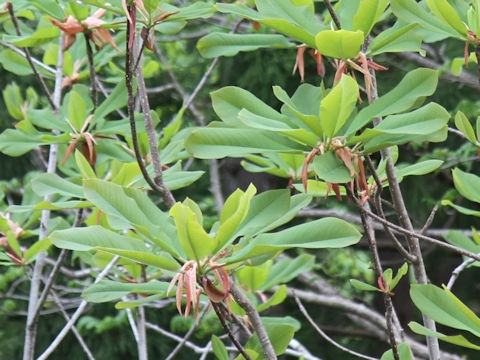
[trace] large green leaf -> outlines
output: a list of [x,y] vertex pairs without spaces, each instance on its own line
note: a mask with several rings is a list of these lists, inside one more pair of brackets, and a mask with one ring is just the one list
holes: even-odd
[[238,115],[241,110],[245,109],[257,115],[276,120],[282,121],[285,117],[266,104],[248,91],[238,87],[228,86],[211,93],[212,105],[217,115],[226,123],[232,126],[238,126],[239,122]]
[[58,194],[66,196],[71,197],[83,198],[84,196],[82,187],[66,180],[55,174],[44,173],[37,176],[32,180],[32,187],[35,192],[40,195],[54,194]]
[[433,336],[438,338],[443,341],[451,343],[457,345],[477,350],[480,350],[480,346],[474,344],[467,340],[464,336],[460,335],[454,335],[448,336],[436,331],[433,331],[417,323],[412,321],[408,325],[412,331],[418,334],[426,336]]
[[453,204],[450,200],[442,200],[442,205],[445,206],[450,206],[452,207],[459,212],[468,215],[476,216],[480,217],[480,211],[467,208]]
[[473,174],[466,173],[458,168],[455,168],[452,172],[455,187],[459,192],[463,196],[469,200],[480,203],[480,177]]
[[237,129],[208,127],[194,131],[187,139],[185,145],[186,149],[196,157],[206,159],[221,158],[229,156],[234,157],[242,157],[253,153],[274,152],[297,152],[306,151],[307,148],[290,140],[283,135],[265,131],[250,129]]
[[369,34],[371,30],[385,10],[388,4],[388,0],[362,0],[359,5],[358,10],[353,19],[353,30],[359,30],[363,31],[365,37]]
[[345,134],[352,134],[361,128],[374,118],[399,113],[420,105],[419,101],[425,97],[434,93],[438,82],[438,73],[434,70],[423,68],[419,68],[408,73],[397,86],[386,94],[380,97],[371,104],[360,111],[348,128]]
[[391,115],[387,117],[378,125],[372,129],[366,129],[361,135],[354,137],[348,141],[348,144],[355,144],[359,142],[363,142],[365,151],[370,153],[389,146],[402,144],[413,140],[437,142],[445,140],[447,133],[447,124],[450,117],[449,113],[442,107],[435,103],[430,103],[424,107],[408,113],[397,115]]
[[70,140],[70,134],[64,134],[59,136],[45,135],[40,133],[36,134],[32,134],[21,130],[7,129],[0,136],[0,152],[10,156],[14,156],[14,157],[22,155],[37,147],[42,145],[66,143]]
[[288,41],[284,36],[277,34],[236,34],[213,32],[200,39],[197,43],[197,48],[202,56],[206,58],[212,58],[220,56],[235,56],[238,52],[253,51],[262,48],[294,48],[297,46],[293,43]]
[[76,131],[80,131],[86,119],[86,106],[84,101],[82,97],[78,92],[74,91],[70,91],[68,101],[68,118],[70,122],[73,126]]
[[364,40],[364,35],[362,31],[357,31],[339,30],[335,31],[331,30],[326,30],[318,33],[315,38],[315,48],[323,55],[345,60],[356,56],[360,50]]
[[128,229],[134,227],[143,234],[167,251],[177,256],[182,255],[183,251],[178,243],[175,228],[171,223],[167,214],[161,211],[148,197],[143,191],[135,189],[123,187],[118,185],[97,179],[84,179],[84,188],[85,196],[101,210],[108,215],[109,224],[116,229]]
[[361,235],[355,227],[348,223],[340,219],[334,218],[325,218],[295,226],[275,233],[261,234],[251,241],[245,247],[234,252],[226,261],[231,262],[235,262],[289,248],[310,248],[314,249],[325,248],[339,248],[348,246],[356,243],[360,240]]
[[410,296],[417,307],[425,314],[437,322],[454,328],[468,331],[480,338],[480,320],[467,308],[461,302],[459,303],[450,297],[447,292],[433,285],[425,285],[411,284]]
[[115,87],[108,97],[99,105],[95,111],[94,116],[93,123],[102,119],[110,113],[125,106],[127,102],[126,87],[125,81],[120,81]]
[[446,25],[436,17],[431,15],[428,11],[414,0],[391,0],[390,2],[392,10],[396,17],[408,24],[412,23],[416,23],[428,30],[436,33],[445,34],[445,36],[456,36],[458,35],[457,31]]
[[465,135],[468,140],[474,144],[478,143],[477,142],[477,141],[473,127],[468,119],[463,112],[459,111],[458,111],[455,116],[455,126]]
[[322,128],[327,136],[331,138],[335,136],[348,119],[355,107],[359,93],[358,83],[349,76],[344,75],[334,88],[329,92],[327,96],[322,99],[320,107],[320,118]]
[[88,288],[82,293],[82,297],[87,301],[96,303],[112,301],[120,298],[131,293],[147,294],[151,293],[158,294],[165,294],[169,284],[165,282],[153,281],[146,283],[125,283],[104,279]]
[[421,47],[423,37],[414,31],[420,26],[415,23],[413,23],[406,25],[398,21],[393,27],[388,28],[375,37],[369,45],[367,52],[367,55],[373,56],[376,55],[389,52],[405,52],[409,51],[414,52],[418,52],[424,56],[425,52]]
[[445,24],[453,29],[464,38],[467,38],[467,32],[468,30],[466,26],[460,18],[453,7],[449,4],[447,0],[426,0],[427,3],[431,11]]
[[60,31],[58,27],[52,26],[50,27],[42,28],[38,30],[32,34],[26,34],[18,36],[16,35],[3,35],[3,40],[12,44],[19,47],[28,47],[39,46],[49,42],[56,38],[60,35]]

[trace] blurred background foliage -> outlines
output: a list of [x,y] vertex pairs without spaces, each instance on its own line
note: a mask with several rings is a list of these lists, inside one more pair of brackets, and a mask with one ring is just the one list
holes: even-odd
[[[291,95],[300,82],[299,74],[292,74],[296,54],[296,50],[260,50],[250,53],[241,53],[234,57],[222,58],[195,102],[208,123],[216,119],[210,105],[209,92],[224,86],[235,85],[248,90],[267,103],[277,108],[280,104],[271,91],[272,85],[279,85]],[[451,133],[446,142],[428,147],[418,144],[405,145],[400,150],[399,162],[411,162],[420,159],[442,159],[446,164],[435,173],[422,177],[420,182],[416,177],[405,178],[402,185],[410,214],[416,227],[423,225],[432,207],[443,199],[450,199],[462,204],[455,191],[449,169],[456,165],[467,171],[479,173],[479,162],[472,160],[476,155],[477,149]],[[117,312],[111,303],[93,305],[79,320],[77,327],[99,360],[136,358],[136,346],[124,311]],[[203,59],[195,48],[198,38],[176,39],[176,35],[157,34],[158,44],[168,61],[167,66],[159,62],[151,51],[145,57],[147,86],[156,87],[171,83],[166,70],[173,70],[187,94],[191,93],[210,64],[210,60]],[[355,291],[347,280],[351,278],[361,278],[370,283],[375,281],[366,244],[362,243],[353,248],[324,251],[309,251],[317,257],[316,271],[343,294],[381,309],[383,305],[374,294]],[[23,348],[26,304],[26,298],[13,299],[0,296],[0,359],[20,359]],[[319,325],[327,325],[324,329],[343,345],[364,353],[381,354],[387,346],[372,338],[365,338],[363,333],[352,326],[341,312],[318,308],[310,314]],[[27,171],[42,168],[36,159],[37,154],[33,152],[19,158],[10,158],[0,153],[0,193],[6,193],[6,202],[17,203]],[[461,110],[471,119],[480,115],[480,103],[477,90],[441,80],[433,99],[452,113]],[[295,337],[321,358],[330,359],[346,356],[314,335],[293,301],[289,299],[275,311],[290,315],[302,321],[302,328]],[[400,81],[406,70],[413,69],[415,65],[393,55],[378,57],[377,62],[390,68],[385,72],[378,72],[377,79],[380,94],[385,93]],[[162,309],[147,309],[148,320],[182,337],[192,324],[192,320],[175,315],[175,307],[173,303]],[[446,282],[445,276],[458,264],[451,253],[425,246],[427,268],[437,270],[429,273],[435,283]],[[182,100],[176,91],[168,90],[151,96],[151,107],[158,113],[162,126],[169,123],[181,107]],[[200,205],[207,221],[213,222],[216,216],[214,203],[208,190],[210,180],[205,176],[186,190]],[[59,313],[45,315],[39,326],[38,350],[45,348],[65,322]],[[471,298],[478,291],[480,285],[471,274],[465,273],[458,281],[456,294],[467,302],[474,311],[480,312],[480,298]],[[472,224],[472,218],[441,207],[431,227],[469,228]],[[0,267],[0,293],[5,294],[13,287],[27,287],[27,282],[16,283],[25,275],[29,277],[30,269]],[[152,332],[148,345],[150,357],[155,360],[165,358],[178,343]],[[76,360],[85,358],[74,336],[70,333],[50,358]],[[227,186],[233,189],[254,179],[237,164],[230,166],[227,161],[221,161],[222,175],[237,183]],[[199,325],[195,341],[202,346],[208,342],[212,333],[221,333],[218,321],[211,312]],[[317,75],[315,61],[306,56],[306,81],[317,86],[324,82],[331,85],[334,69],[327,63],[327,77],[323,79]],[[15,83],[24,91],[30,85],[40,92],[32,76],[19,77],[0,67],[0,85]],[[191,21],[179,34],[205,33],[219,28],[205,21]],[[402,296],[409,296],[406,284],[393,299],[398,306],[401,319],[410,317],[414,309],[402,306]],[[390,261],[389,266],[395,268],[401,265],[392,247],[379,245],[382,256]],[[448,40],[443,55],[449,59],[460,56],[463,50],[457,42]],[[331,199],[321,200],[319,205],[346,211],[354,209],[345,201],[341,203]],[[0,106],[0,131],[12,126],[14,120],[9,116],[5,106]],[[113,81],[122,67],[120,62],[117,69],[106,67],[100,75]],[[198,356],[186,348],[177,359],[191,359]],[[207,162],[195,160],[190,169],[205,168]],[[184,117],[186,125],[196,125],[193,118],[187,111]],[[244,31],[253,31],[252,25],[244,21]],[[272,178],[266,178],[267,186],[276,187],[278,182],[268,185]],[[323,5],[317,2],[317,11],[323,12]],[[228,176],[228,172],[235,172],[234,176]],[[448,345],[442,344],[442,348],[449,349]],[[474,65],[469,71],[476,72]],[[294,282],[293,286],[304,286]]]

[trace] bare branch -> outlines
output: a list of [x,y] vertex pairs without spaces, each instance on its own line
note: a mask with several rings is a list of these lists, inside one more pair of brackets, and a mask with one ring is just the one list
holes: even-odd
[[238,305],[243,308],[251,321],[252,325],[256,332],[264,354],[267,360],[272,360],[277,359],[275,352],[258,312],[248,298],[243,292],[235,283],[236,282],[231,281],[231,293],[235,300]]
[[[58,346],[67,334],[72,328],[85,309],[88,303],[86,300],[82,300],[78,308],[64,327],[57,335],[56,337],[43,353],[36,360],[46,360],[51,354]],[[119,257],[117,254],[110,262],[102,271],[95,280],[94,284],[96,284],[105,278],[110,270],[115,264]]]
[[305,317],[309,322],[322,337],[330,343],[341,350],[346,352],[351,355],[365,359],[370,360],[378,360],[377,358],[371,357],[357,352],[347,348],[340,344],[335,341],[326,334],[313,320],[310,316],[299,298],[294,293],[294,297],[297,303],[300,310]]

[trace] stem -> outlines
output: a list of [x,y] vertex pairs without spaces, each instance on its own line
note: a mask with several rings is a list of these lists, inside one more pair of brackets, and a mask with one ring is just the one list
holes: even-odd
[[[137,55],[139,56],[136,72],[138,87],[138,94],[144,117],[145,123],[145,127],[147,132],[154,171],[154,180],[159,190],[166,205],[171,208],[176,202],[172,194],[166,185],[164,184],[163,179],[162,167],[158,149],[158,144],[155,129],[152,118],[144,79],[141,65],[142,59],[142,52]],[[136,48],[134,45],[133,56],[135,56]]]
[[[406,208],[392,159],[390,155],[390,150],[387,148],[381,151],[381,158],[386,159],[386,172],[389,184],[389,188],[393,203],[401,226],[408,231],[413,233],[413,227]],[[428,284],[427,276],[419,243],[419,237],[408,234],[407,239],[411,253],[417,258],[416,262],[412,264],[416,281],[420,284]],[[429,349],[430,356],[430,360],[440,360],[440,352],[438,338],[427,336],[427,345]],[[375,71],[372,68],[370,71],[373,85],[371,91],[371,95],[372,101],[376,100],[378,96]],[[436,331],[435,322],[424,314],[422,313],[424,326],[433,331]],[[380,117],[373,120],[374,125],[377,126],[382,120]]]
[[295,301],[296,301],[299,308],[302,313],[308,321],[323,338],[336,347],[346,352],[351,355],[365,359],[370,360],[379,360],[376,358],[372,357],[359,353],[347,348],[340,344],[335,341],[326,334],[313,320],[310,316],[300,300],[296,294],[294,294]]
[[[45,263],[45,252],[41,252],[37,256],[34,267],[31,283],[29,296],[28,311],[26,325],[23,360],[33,360],[35,351],[35,346],[38,318],[36,314],[42,274]],[[61,89],[63,74],[63,44],[64,38],[60,36],[59,43],[57,66],[55,83],[54,98],[52,103],[47,88],[47,96],[56,115],[59,116],[58,108],[61,102]],[[55,173],[58,155],[58,144],[51,144],[50,147],[46,173]],[[44,239],[48,234],[48,226],[50,218],[50,210],[43,210],[41,214],[39,236],[38,240]],[[44,201],[51,203],[52,195],[45,195]],[[33,62],[29,61],[30,65],[34,67]],[[28,54],[26,58],[30,58]],[[25,51],[26,55],[29,52]]]
[[137,323],[138,339],[137,343],[139,360],[148,360],[147,341],[146,332],[146,328],[145,323],[146,325],[145,307],[142,305],[140,305],[137,310]]
[[244,348],[238,341],[233,334],[230,328],[226,322],[223,314],[217,303],[211,302],[212,306],[218,317],[221,323],[228,335],[231,340],[240,353],[243,355],[246,360],[252,360],[252,358],[247,354],[245,349]]
[[324,3],[328,10],[338,30],[342,29],[341,28],[341,25],[339,20],[329,0],[324,0]]
[[251,321],[252,325],[256,332],[264,354],[267,360],[276,360],[277,358],[275,351],[262,322],[259,314],[249,299],[237,285],[231,280],[231,286],[230,291],[236,302],[239,306],[243,308]]
[[[73,315],[61,331],[57,335],[57,336],[54,340],[48,347],[36,360],[46,360],[51,354],[58,346],[67,334],[72,328],[85,309],[88,303],[86,300],[82,300],[79,306]],[[119,258],[117,254],[110,262],[102,271],[98,276],[94,283],[95,284],[103,280],[110,270],[114,265]]]
[[95,110],[98,106],[98,94],[96,86],[97,81],[95,80],[97,79],[96,74],[94,62],[94,58],[92,49],[89,39],[90,41],[91,32],[87,30],[84,34],[86,46],[88,62],[89,64],[90,79],[91,85],[91,97],[94,104],[94,108]]
[[197,328],[201,320],[204,316],[208,310],[208,306],[205,306],[192,327],[190,328],[183,338],[175,348],[165,360],[172,360],[185,345],[188,341],[188,340],[193,334]]
[[[127,106],[130,123],[133,145],[136,158],[143,176],[151,188],[161,194],[167,206],[171,207],[175,202],[169,190],[163,183],[161,175],[161,164],[160,167],[160,172],[157,173],[158,169],[156,169],[155,177],[156,182],[152,180],[145,166],[139,147],[136,129],[134,110],[135,103],[135,99],[133,95],[133,88],[132,86],[133,74],[132,70],[133,66],[133,58],[135,51],[135,40],[132,44],[132,49],[129,48],[130,29],[130,22],[128,19],[127,22],[126,53],[125,78],[128,96],[128,101]],[[146,99],[146,92],[142,74],[138,81],[139,91],[139,97],[141,90],[141,82],[143,85],[144,96],[139,98],[142,102],[142,107],[148,104],[148,99]],[[154,129],[151,131],[147,128],[148,135],[153,159],[155,152],[158,157],[158,146],[152,146],[151,137],[152,135],[154,138]],[[151,119],[149,105],[148,107],[148,111],[143,110],[147,127],[147,116]],[[132,6],[136,6],[135,4],[128,7],[128,11],[131,11]],[[158,185],[156,181],[160,182],[160,186]],[[156,143],[156,138],[154,142]]]

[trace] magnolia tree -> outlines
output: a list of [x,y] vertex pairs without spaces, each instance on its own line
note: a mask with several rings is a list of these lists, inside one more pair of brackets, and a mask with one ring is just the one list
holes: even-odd
[[[473,123],[462,111],[452,115],[440,104],[425,99],[436,92],[439,77],[479,90],[477,78],[465,69],[480,55],[480,1],[370,0],[324,2],[309,0],[249,0],[232,3],[144,0],[76,1],[24,0],[0,4],[2,31],[0,62],[4,70],[15,75],[19,81],[3,85],[3,97],[12,125],[0,135],[0,151],[13,158],[31,152],[39,169],[24,176],[20,189],[4,188],[0,193],[0,257],[3,275],[17,268],[2,299],[27,299],[23,359],[45,359],[54,353],[66,335],[72,331],[89,360],[100,350],[89,347],[75,325],[91,303],[111,302],[119,314],[126,314],[140,359],[148,359],[147,344],[164,336],[179,342],[167,359],[188,348],[203,360],[212,354],[219,359],[275,359],[282,354],[305,359],[318,359],[319,348],[307,347],[295,338],[301,320],[266,311],[292,296],[309,328],[351,358],[377,359],[460,359],[465,348],[480,350],[480,319],[450,290],[461,272],[480,263],[480,236],[477,232],[435,231],[429,228],[439,207],[435,206],[422,229],[414,228],[400,184],[407,176],[420,176],[441,170],[450,174],[460,197],[480,204],[480,178],[433,157],[397,164],[406,143],[434,147],[450,135],[480,147],[480,120]],[[209,111],[199,109],[195,101],[222,57],[267,48],[288,50],[297,54],[295,68],[300,74],[300,85],[290,93],[273,83],[273,94],[282,106],[273,107],[243,88],[230,86],[211,91],[211,105],[217,117],[205,119]],[[374,281],[349,280],[358,291],[374,291],[383,299],[384,309],[377,311],[347,297],[316,273],[316,254],[357,244],[363,237],[369,246]],[[317,305],[340,309],[353,324],[391,350],[365,355],[336,342],[316,324],[303,304],[307,302],[312,312]],[[223,197],[218,159],[227,157],[243,158],[242,165],[247,171],[268,173],[288,180],[288,187],[260,192],[252,185]],[[173,67],[177,50],[165,47],[165,39],[173,42],[196,37],[200,56],[213,61],[191,92],[185,89]],[[427,242],[451,251],[459,265],[441,287],[429,283],[429,269],[425,267],[421,244]],[[392,301],[398,282],[410,272],[409,298],[423,316],[401,324]],[[393,87],[378,92],[377,72],[392,72],[381,62],[393,53],[415,64]],[[183,339],[149,320],[148,315],[155,311],[172,318],[171,303],[181,315],[197,319]],[[36,345],[38,327],[51,307],[64,316],[65,324],[44,349]],[[202,347],[189,340],[203,317],[215,315],[223,328]],[[155,92],[174,91],[183,103],[171,117],[152,106]],[[377,246],[379,233],[388,238],[403,266],[397,269],[385,268]],[[200,196],[213,197],[218,212],[213,222],[211,211],[190,198],[198,196],[196,182],[208,177],[211,191]],[[466,46],[453,62],[435,52],[446,40]],[[480,211],[459,205],[454,196],[440,203],[463,214],[480,217]],[[304,80],[307,54],[316,61],[318,76]],[[71,313],[65,311],[73,293],[82,292]],[[168,83],[159,83],[154,76],[159,67],[168,77]],[[331,210],[340,201],[349,204],[350,213]],[[194,33],[189,29],[200,24],[209,30]],[[445,352],[440,345],[445,341],[456,345]],[[284,285],[294,279],[304,290]],[[437,322],[447,334],[437,331]],[[448,127],[451,116],[456,127]]]

